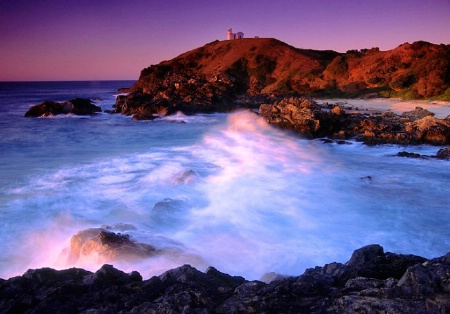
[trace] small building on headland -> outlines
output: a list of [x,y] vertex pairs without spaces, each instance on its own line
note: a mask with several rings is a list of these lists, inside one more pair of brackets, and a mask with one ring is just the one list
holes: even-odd
[[242,32],[233,33],[232,30],[232,28],[229,28],[227,34],[227,40],[241,39],[244,38],[244,33]]

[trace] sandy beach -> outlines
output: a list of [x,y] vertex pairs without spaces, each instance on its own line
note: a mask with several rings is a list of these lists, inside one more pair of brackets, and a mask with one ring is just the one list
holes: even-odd
[[378,98],[374,99],[326,99],[316,100],[320,104],[328,103],[332,104],[341,103],[346,111],[350,113],[353,112],[374,112],[378,111],[382,112],[387,111],[391,111],[397,114],[400,114],[404,112],[413,110],[417,107],[421,107],[435,113],[435,118],[444,118],[450,115],[450,102],[442,101],[414,100],[386,99],[382,98]]

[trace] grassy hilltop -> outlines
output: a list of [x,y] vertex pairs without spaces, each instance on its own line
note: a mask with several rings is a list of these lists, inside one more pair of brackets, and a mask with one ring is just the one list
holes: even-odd
[[411,43],[405,43],[392,50],[381,51],[377,48],[348,51],[341,53],[329,50],[323,51],[307,49],[299,49],[275,39],[267,38],[250,38],[230,41],[216,41],[182,54],[174,59],[143,69],[139,79],[131,90],[154,95],[162,92],[169,98],[175,95],[171,89],[176,88],[180,94],[186,85],[191,86],[184,94],[194,91],[195,84],[205,80],[201,85],[212,80],[221,81],[223,86],[213,93],[225,89],[227,93],[252,95],[265,94],[301,94],[319,97],[398,97],[408,99],[429,99],[450,100],[450,45],[437,45],[422,41]]

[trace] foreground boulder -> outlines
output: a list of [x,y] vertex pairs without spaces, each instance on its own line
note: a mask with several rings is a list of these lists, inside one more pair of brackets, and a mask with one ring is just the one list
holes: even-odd
[[93,104],[91,100],[82,98],[76,98],[62,103],[51,101],[45,101],[38,105],[33,106],[25,113],[25,117],[43,117],[56,115],[63,114],[86,115],[92,115],[98,112],[102,112],[101,108]]
[[105,265],[95,273],[75,268],[58,271],[47,268],[27,271],[24,275],[0,282],[0,313],[40,313],[44,312],[63,313],[257,313],[448,313],[450,309],[450,253],[443,257],[427,260],[419,256],[388,253],[379,245],[369,245],[355,251],[347,264],[334,263],[306,270],[304,274],[296,277],[277,276],[267,284],[261,281],[248,281],[241,277],[228,275],[210,267],[203,273],[188,265],[168,271],[161,275],[144,281],[137,271],[127,274],[109,265]]
[[91,228],[77,233],[70,239],[70,247],[69,260],[72,264],[76,262],[81,258],[91,255],[95,256],[100,259],[102,263],[115,260],[133,260],[147,258],[155,254],[157,250],[151,245],[134,241],[126,234],[116,233],[109,231],[104,228]]

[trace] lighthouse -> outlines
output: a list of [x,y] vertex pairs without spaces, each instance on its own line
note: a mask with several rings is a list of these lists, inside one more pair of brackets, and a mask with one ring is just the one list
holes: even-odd
[[227,40],[239,39],[244,38],[244,33],[241,32],[235,33],[232,32],[232,28],[228,28],[227,36]]
[[230,40],[234,39],[234,35],[232,31],[232,28],[228,28],[227,36],[227,40]]

